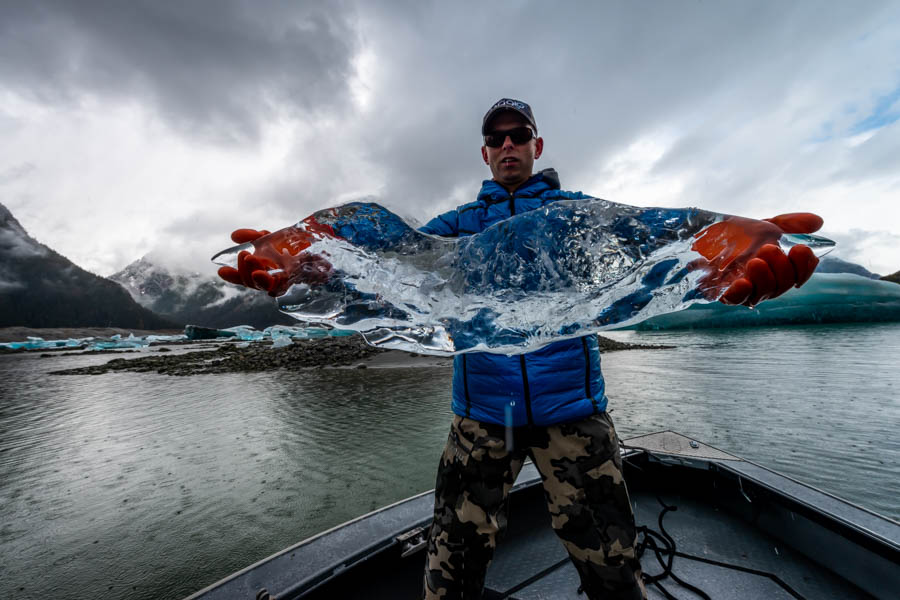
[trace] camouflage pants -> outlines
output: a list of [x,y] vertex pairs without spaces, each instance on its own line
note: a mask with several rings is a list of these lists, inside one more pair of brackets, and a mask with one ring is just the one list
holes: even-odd
[[498,534],[505,529],[507,498],[526,456],[530,456],[541,475],[553,527],[566,549],[580,576],[582,585],[589,599],[639,600],[646,597],[634,548],[636,534],[633,513],[623,477],[617,437],[610,417],[603,412],[578,422],[545,427],[519,428],[513,451],[507,450],[504,426],[482,423],[456,416],[440,464],[437,477],[434,520],[430,531],[425,570],[425,599],[457,600],[480,598]]

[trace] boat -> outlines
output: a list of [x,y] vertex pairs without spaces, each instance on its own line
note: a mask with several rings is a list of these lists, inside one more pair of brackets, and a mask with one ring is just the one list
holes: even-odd
[[[650,599],[819,599],[900,599],[900,523],[779,473],[675,432],[664,431],[627,439],[622,444],[624,471],[638,527],[638,547]],[[413,599],[421,597],[426,540],[433,509],[433,490],[374,511],[305,540],[232,575],[190,596],[188,600]],[[484,600],[585,600],[574,568],[552,530],[538,471],[527,462],[510,494],[509,527],[501,538],[487,574]]]

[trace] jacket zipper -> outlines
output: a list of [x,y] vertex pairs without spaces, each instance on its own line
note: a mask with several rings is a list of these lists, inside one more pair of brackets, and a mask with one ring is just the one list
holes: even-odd
[[524,354],[520,354],[520,363],[522,372],[523,384],[523,393],[525,401],[527,420],[529,426],[534,426],[532,411],[526,365],[525,356]]
[[466,407],[465,414],[466,418],[470,418],[471,405],[471,401],[469,391],[467,373],[467,365],[466,356],[464,353],[462,357],[464,390],[466,402]]
[[[525,354],[520,354],[520,364],[522,373],[523,385],[523,391],[525,403],[527,419],[527,423],[530,427],[534,425],[531,402],[525,357]],[[509,206],[510,216],[514,216],[516,214],[515,209],[515,197],[514,193],[510,193],[509,198]]]
[[591,394],[590,390],[591,376],[591,365],[590,354],[587,342],[587,337],[581,337],[583,347],[585,364],[585,391],[586,397],[590,399],[592,404],[593,408],[595,414],[599,413],[597,401]]

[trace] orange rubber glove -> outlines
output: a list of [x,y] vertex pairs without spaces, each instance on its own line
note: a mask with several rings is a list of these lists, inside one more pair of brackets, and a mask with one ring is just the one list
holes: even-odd
[[[239,229],[231,233],[232,241],[238,244],[253,243],[255,247],[253,252],[245,250],[238,254],[238,268],[224,266],[219,268],[218,275],[230,283],[264,291],[273,297],[283,294],[292,283],[299,282],[315,285],[324,283],[329,279],[332,268],[330,263],[320,256],[302,252],[310,245],[312,237],[308,232],[289,227],[272,234],[265,230]],[[311,225],[309,229],[322,233],[328,233],[331,229],[315,229]]]
[[708,273],[701,280],[701,290],[713,297],[725,289],[719,300],[726,304],[740,304],[752,307],[764,300],[778,297],[792,287],[800,287],[810,278],[819,261],[810,248],[804,245],[794,246],[786,256],[777,242],[783,233],[809,234],[820,229],[824,221],[813,213],[789,213],[761,221],[732,216],[705,229],[696,235],[692,248],[704,257],[695,267],[707,269]]

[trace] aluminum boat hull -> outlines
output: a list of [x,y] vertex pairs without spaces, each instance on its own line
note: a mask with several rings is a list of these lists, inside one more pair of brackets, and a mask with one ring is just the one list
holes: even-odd
[[[638,525],[654,530],[657,535],[642,533],[639,538],[669,536],[675,547],[644,551],[641,560],[646,575],[660,574],[671,556],[671,573],[715,599],[782,598],[900,598],[900,524],[785,476],[676,433],[667,431],[626,440],[623,452],[625,474]],[[433,496],[431,490],[363,516],[294,545],[190,596],[190,600],[411,599],[420,597],[424,562],[424,541],[432,514]],[[586,599],[578,593],[578,576],[551,528],[538,472],[528,462],[519,477],[510,497],[509,529],[502,536],[487,576],[484,599]],[[648,586],[649,598],[666,598],[664,590],[678,598],[698,598],[670,576]],[[660,524],[661,503],[678,508],[666,512]]]

